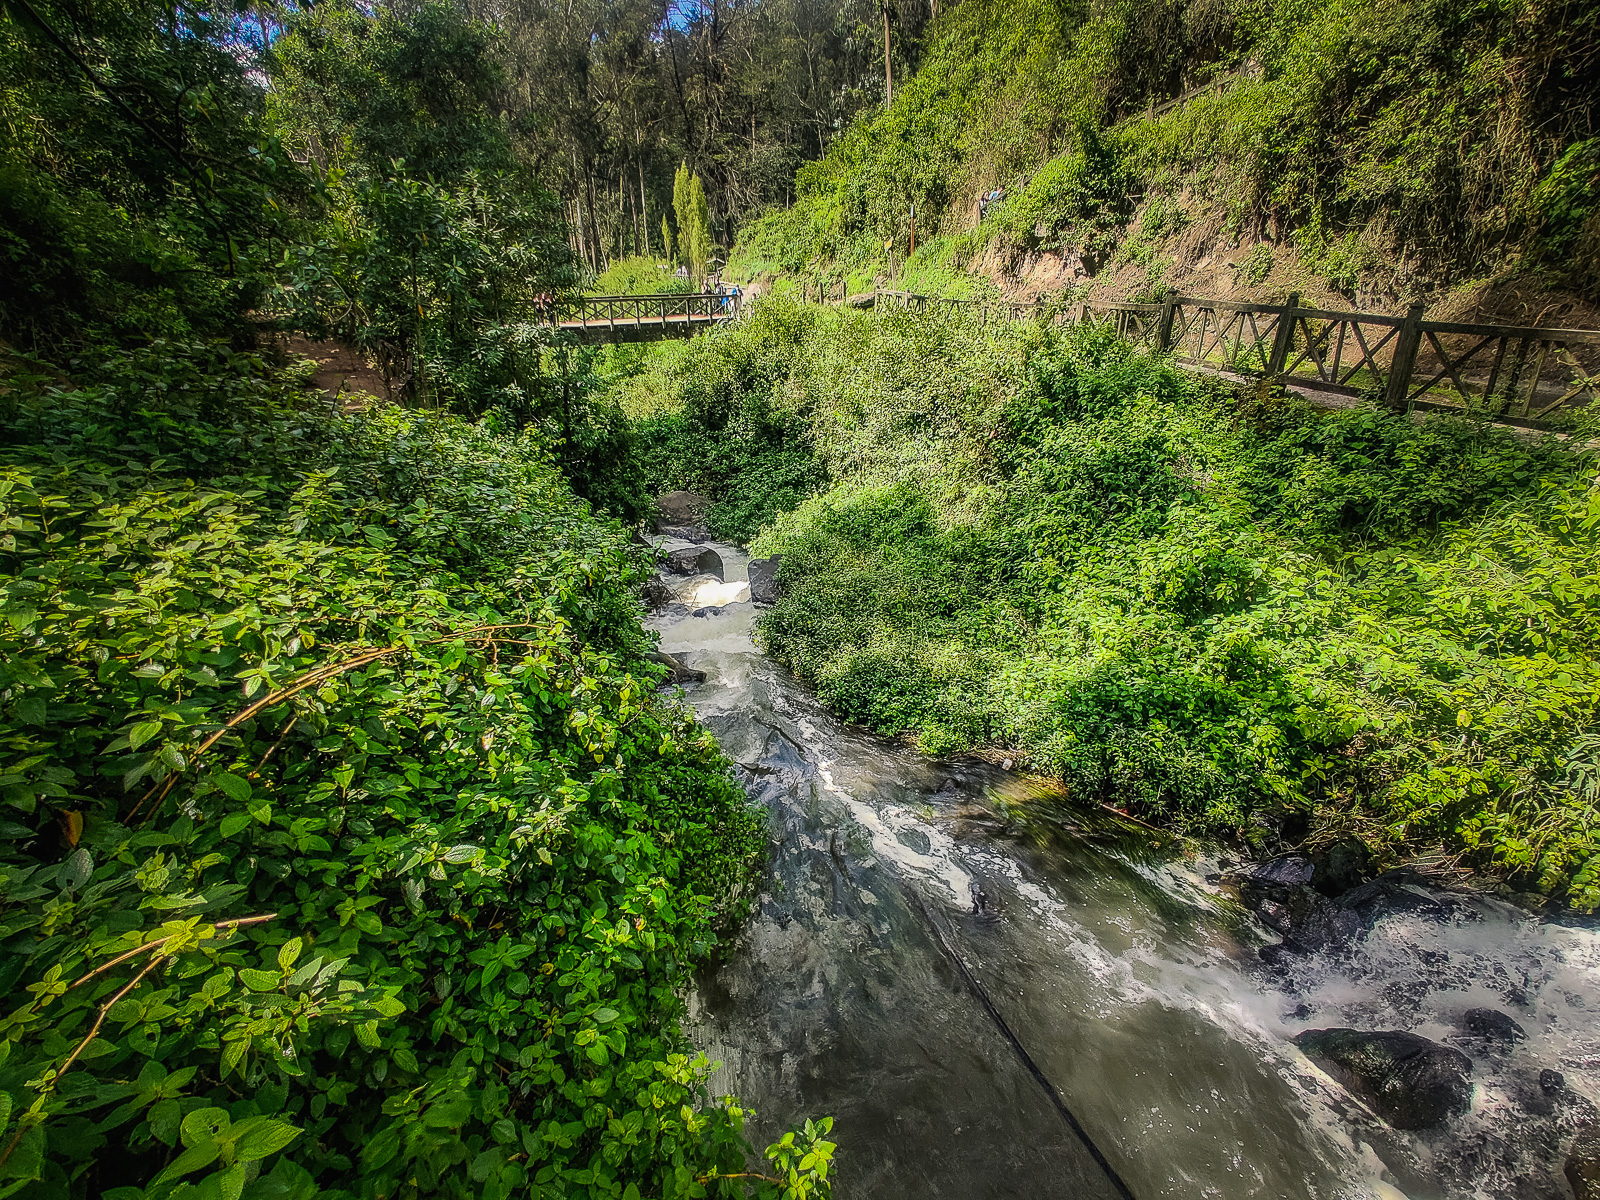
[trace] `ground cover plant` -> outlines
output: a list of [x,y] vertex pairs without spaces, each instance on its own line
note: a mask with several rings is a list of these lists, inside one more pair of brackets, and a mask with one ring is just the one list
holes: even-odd
[[[826,1120],[782,1139],[752,1174],[736,1103],[705,1096],[706,1064],[678,1032],[679,990],[741,913],[763,845],[759,823],[714,745],[683,709],[659,698],[635,588],[648,568],[614,519],[640,502],[608,469],[627,454],[620,412],[601,404],[594,352],[557,344],[532,315],[534,301],[577,282],[557,211],[486,105],[497,77],[485,29],[446,4],[376,11],[331,4],[294,12],[119,4],[75,11],[41,0],[0,16],[0,500],[0,1197],[263,1200],[270,1197],[826,1195],[831,1147]],[[371,396],[328,396],[283,349],[282,333],[337,336],[376,358],[400,407]]]
[[[1266,389],[1248,393],[1152,359],[1104,332],[1017,324],[998,328],[899,314],[811,310],[774,312],[705,342],[696,362],[745,365],[743,374],[667,370],[638,377],[680,425],[644,422],[638,428],[706,438],[701,385],[715,377],[745,410],[783,413],[782,445],[807,444],[829,481],[754,538],[755,554],[782,554],[782,600],[760,620],[761,641],[844,717],[937,753],[992,748],[1063,781],[1072,792],[1174,827],[1260,840],[1279,830],[1315,845],[1355,836],[1382,861],[1439,850],[1489,874],[1584,909],[1600,903],[1600,826],[1594,809],[1599,506],[1592,453],[1448,415],[1412,420],[1367,405],[1328,413]],[[755,434],[742,461],[760,461]]]
[[[706,1177],[745,1170],[739,1109],[702,1091],[707,1068],[677,1032],[678,988],[741,913],[762,843],[758,822],[710,738],[656,691],[633,588],[644,569],[619,526],[600,523],[568,490],[536,437],[498,434],[449,416],[384,409],[345,417],[307,409],[292,385],[254,356],[209,346],[162,345],[118,356],[84,386],[11,362],[0,415],[5,821],[0,863],[0,965],[8,1001],[0,1026],[0,1192],[28,1196],[743,1195],[747,1184]],[[797,1196],[827,1172],[824,1129],[774,1151]]]

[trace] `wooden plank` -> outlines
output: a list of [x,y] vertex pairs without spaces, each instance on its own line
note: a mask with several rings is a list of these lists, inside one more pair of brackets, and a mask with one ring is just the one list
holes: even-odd
[[1363,323],[1397,327],[1403,323],[1404,318],[1374,314],[1302,308],[1301,314],[1315,319],[1334,321],[1351,321]]
[[1544,339],[1578,345],[1600,347],[1600,331],[1528,327],[1515,327],[1468,323],[1440,322],[1424,321],[1422,325],[1422,330],[1446,334],[1462,334],[1493,337],[1512,337]]

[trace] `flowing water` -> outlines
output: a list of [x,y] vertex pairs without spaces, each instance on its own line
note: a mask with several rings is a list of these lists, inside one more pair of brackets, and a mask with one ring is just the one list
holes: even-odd
[[[1559,1158],[1600,1084],[1600,936],[1593,927],[1544,922],[1490,899],[1456,898],[1446,916],[1390,915],[1349,950],[1266,969],[1256,951],[1272,937],[1216,883],[1222,862],[1096,811],[1080,812],[1013,775],[978,761],[940,762],[840,725],[753,644],[744,555],[720,544],[725,579],[668,580],[686,602],[656,616],[664,648],[708,676],[685,694],[770,814],[772,859],[757,909],[719,967],[706,973],[690,1002],[690,1034],[721,1068],[711,1083],[757,1111],[749,1132],[759,1146],[808,1116],[835,1115],[840,1198],[1118,1197],[1495,1198],[1567,1198]],[[1331,1026],[1412,1030],[1474,1053],[1473,1110],[1431,1135],[1393,1132],[1295,1050],[1295,1032]],[[1503,1051],[1466,1043],[1456,1029],[1464,1009],[1491,1006],[1513,1015],[1529,1036]]]

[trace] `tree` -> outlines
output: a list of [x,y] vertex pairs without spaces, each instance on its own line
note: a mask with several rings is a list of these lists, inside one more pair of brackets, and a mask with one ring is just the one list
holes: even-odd
[[688,234],[689,241],[688,260],[692,277],[698,282],[703,281],[711,249],[710,210],[703,184],[698,175],[691,176],[687,205],[689,217]]
[[678,260],[688,265],[692,260],[690,249],[691,241],[689,208],[690,174],[686,163],[681,163],[674,177],[672,205],[678,229]]

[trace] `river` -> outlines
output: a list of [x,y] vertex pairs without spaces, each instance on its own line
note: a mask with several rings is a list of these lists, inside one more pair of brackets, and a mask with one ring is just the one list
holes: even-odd
[[[711,1085],[756,1110],[749,1130],[758,1147],[808,1116],[834,1115],[840,1200],[1259,1197],[1562,1200],[1570,1195],[1559,1173],[1573,1112],[1538,1100],[1540,1071],[1560,1071],[1570,1092],[1600,1100],[1600,937],[1592,923],[1546,921],[1486,897],[1453,897],[1447,916],[1402,913],[1384,918],[1352,947],[1267,968],[1258,949],[1274,939],[1219,879],[1231,864],[1219,853],[1162,837],[1097,810],[1079,811],[1024,778],[975,760],[939,761],[842,725],[755,646],[744,554],[716,543],[726,579],[666,577],[685,602],[653,617],[663,648],[708,676],[684,693],[770,815],[771,863],[754,915],[690,998],[689,1034],[721,1066]],[[1291,1038],[1305,1028],[1407,1029],[1456,1045],[1464,1010],[1488,1005],[1513,1015],[1528,1037],[1505,1049],[1473,1048],[1474,1104],[1438,1133],[1400,1133],[1387,1127],[1298,1051]]]

